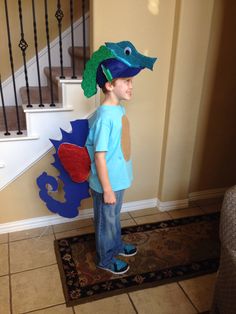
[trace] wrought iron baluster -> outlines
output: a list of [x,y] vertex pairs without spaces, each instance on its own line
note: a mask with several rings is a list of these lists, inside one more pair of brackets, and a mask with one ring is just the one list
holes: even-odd
[[50,106],[55,106],[54,100],[53,89],[52,72],[51,61],[50,44],[49,28],[48,17],[48,13],[47,0],[44,0],[45,14],[45,20],[46,32],[47,44],[48,54],[49,72],[50,86],[51,102]]
[[6,133],[5,131],[4,135],[8,136],[6,135],[10,135],[10,132],[8,130],[8,125],[7,121],[6,112],[4,98],[2,86],[1,75],[0,76],[0,90],[2,103],[3,115],[4,119],[5,129]]
[[39,62],[38,51],[38,47],[37,30],[37,26],[35,10],[35,2],[36,1],[32,0],[32,4],[33,22],[34,36],[35,52],[36,56],[37,74],[38,78],[39,96],[39,101],[40,99],[39,107],[44,107],[44,106],[42,98],[42,90],[41,86],[40,71]]
[[62,30],[62,20],[64,16],[63,12],[61,8],[61,4],[60,0],[58,0],[57,3],[57,10],[55,14],[55,16],[58,22],[59,40],[59,44],[60,62],[61,74],[60,78],[62,79],[66,77],[64,75],[63,64],[63,55],[62,42],[62,38],[61,34]]
[[7,0],[4,0],[5,9],[6,21],[7,29],[8,43],[10,62],[11,66],[11,70],[13,82],[13,86],[15,102],[16,114],[17,124],[18,130],[17,135],[23,134],[23,132],[21,130],[19,115],[19,111],[17,98],[16,87],[14,65],[12,51],[11,38],[9,21],[8,8],[7,4]]
[[19,16],[20,23],[21,37],[20,41],[18,46],[19,46],[22,52],[24,67],[25,78],[27,95],[27,100],[28,102],[27,107],[32,107],[30,99],[29,86],[28,79],[28,75],[26,63],[26,51],[28,47],[28,45],[24,38],[23,20],[22,11],[21,0],[18,0]]
[[85,0],[82,0],[82,11],[83,27],[83,64],[85,70],[86,58],[86,32],[85,17]]
[[74,9],[73,0],[70,0],[70,14],[71,30],[71,34],[72,50],[72,69],[73,73],[71,78],[74,79],[78,78],[77,77],[75,74],[75,62],[74,58],[75,60],[74,45],[74,35],[73,22],[74,18],[73,13]]

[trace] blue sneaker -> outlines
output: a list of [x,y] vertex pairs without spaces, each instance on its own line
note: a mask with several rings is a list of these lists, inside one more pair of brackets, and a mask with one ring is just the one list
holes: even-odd
[[110,272],[114,274],[120,275],[126,273],[129,269],[129,265],[125,262],[121,260],[113,258],[112,262],[109,266],[105,268],[106,267],[97,266],[97,267]]
[[119,253],[119,255],[128,257],[131,256],[132,256],[136,255],[137,251],[137,249],[134,245],[130,244],[125,244],[123,248],[123,251]]

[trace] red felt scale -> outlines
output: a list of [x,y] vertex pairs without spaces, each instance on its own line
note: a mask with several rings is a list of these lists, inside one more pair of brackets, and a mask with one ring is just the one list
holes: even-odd
[[77,183],[81,183],[87,180],[89,176],[91,163],[89,155],[86,147],[81,147],[74,144],[66,143],[61,143],[58,149],[58,154],[60,161],[62,164],[65,170],[69,175],[72,180],[73,181]]

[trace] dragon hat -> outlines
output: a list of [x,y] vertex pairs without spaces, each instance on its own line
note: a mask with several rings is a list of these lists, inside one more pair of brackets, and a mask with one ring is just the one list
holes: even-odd
[[84,95],[89,98],[97,93],[97,85],[102,88],[107,81],[111,81],[116,78],[132,77],[138,74],[142,69],[147,68],[151,70],[153,69],[153,66],[157,58],[147,57],[138,52],[131,42],[127,41],[124,41],[116,43],[106,43],[93,53],[90,59],[87,63],[83,74],[82,87],[84,91]]

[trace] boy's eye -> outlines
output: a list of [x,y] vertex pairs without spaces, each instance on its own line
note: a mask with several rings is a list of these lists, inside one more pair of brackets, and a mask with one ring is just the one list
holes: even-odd
[[126,47],[124,50],[125,55],[129,56],[130,54],[131,56],[132,51],[133,50],[129,47]]

